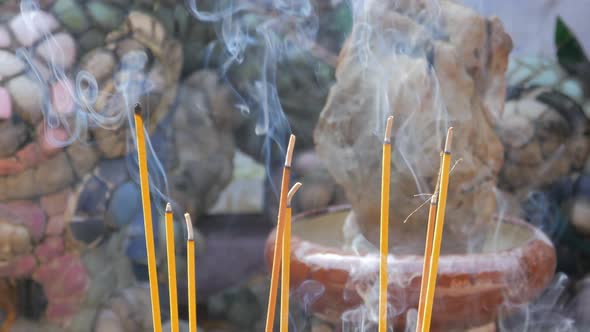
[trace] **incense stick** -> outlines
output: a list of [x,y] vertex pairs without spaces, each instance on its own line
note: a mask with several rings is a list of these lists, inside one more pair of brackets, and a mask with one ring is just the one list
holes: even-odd
[[436,213],[436,219],[432,252],[429,263],[428,282],[427,291],[425,301],[425,306],[422,319],[422,332],[426,332],[430,331],[431,319],[435,291],[439,257],[443,231],[449,178],[451,159],[452,127],[448,131],[442,160],[441,169],[440,192],[438,205]]
[[278,283],[279,268],[281,263],[281,252],[284,229],[284,217],[287,200],[290,174],[290,170],[295,140],[295,136],[291,134],[288,146],[283,170],[279,203],[279,207],[277,219],[277,224],[272,266],[271,273],[271,280],[265,329],[266,332],[272,332],[274,324]]
[[288,193],[287,198],[287,203],[285,213],[282,252],[282,265],[281,284],[280,331],[283,332],[288,332],[289,322],[289,313],[290,269],[290,257],[291,219],[292,212],[291,205],[292,199],[294,195],[299,189],[301,187],[301,183],[297,182]]
[[195,248],[193,232],[191,219],[189,213],[184,213],[185,221],[187,229],[187,277],[188,287],[189,321],[189,332],[197,332],[196,291],[195,266]]
[[424,259],[421,283],[419,303],[417,319],[416,332],[421,331],[426,295],[426,289],[429,276],[429,263],[432,253],[432,244],[436,219],[436,213],[438,202],[438,193],[440,182],[440,177],[441,175],[440,168],[442,165],[442,153],[441,156],[441,166],[440,165],[434,192],[431,198],[428,219],[425,247]]
[[142,111],[140,104],[136,104],[134,116],[138,158],[141,194],[144,222],[145,235],[150,291],[154,331],[158,332],[162,331],[157,273],[153,230],[150,195],[148,167],[147,162],[143,120],[141,115]]
[[387,328],[387,315],[388,273],[387,269],[388,247],[389,213],[390,181],[391,155],[391,133],[393,122],[393,116],[388,116],[383,145],[382,162],[382,180],[381,193],[380,248],[379,286],[379,332],[386,332]]
[[174,234],[173,216],[171,204],[167,202],[165,213],[166,240],[167,252],[168,271],[169,293],[170,316],[171,324],[171,332],[179,332],[178,309],[176,273]]

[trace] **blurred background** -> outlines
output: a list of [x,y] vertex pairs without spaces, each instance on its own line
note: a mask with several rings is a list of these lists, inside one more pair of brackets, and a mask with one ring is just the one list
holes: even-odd
[[[175,218],[180,317],[187,320],[187,297],[184,211],[191,213],[197,244],[196,271],[199,328],[203,331],[262,331],[265,324],[270,276],[264,248],[276,223],[280,180],[289,134],[297,135],[290,182],[303,181],[304,185],[293,201],[293,215],[349,203],[351,196],[334,175],[334,166],[316,151],[318,123],[336,81],[336,69],[346,67],[346,52],[341,52],[358,18],[354,13],[373,1],[347,0],[202,0],[0,0],[0,331],[151,331],[145,244],[132,115],[133,104],[141,102],[149,138],[148,153],[163,321],[169,321],[163,217],[165,202],[172,202]],[[503,195],[502,212],[521,218],[544,232],[554,245],[558,264],[545,291],[510,314],[501,314],[479,331],[587,331],[590,327],[590,102],[590,2],[572,0],[486,1],[464,0],[465,12],[461,11],[452,19],[497,16],[513,42],[505,75],[506,93],[498,102],[503,110],[487,122],[504,148],[496,183]],[[316,284],[308,283],[292,290],[291,327],[293,331],[343,331],[348,327],[315,314],[312,304],[322,292]]]

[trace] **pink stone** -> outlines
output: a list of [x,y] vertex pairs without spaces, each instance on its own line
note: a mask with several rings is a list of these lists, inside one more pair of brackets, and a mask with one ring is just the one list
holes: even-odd
[[60,255],[64,253],[64,240],[60,237],[48,237],[39,245],[35,248],[35,253],[39,261],[42,263],[49,261]]
[[21,172],[25,169],[25,165],[19,161],[15,158],[7,158],[5,159],[0,159],[0,176],[13,175]]
[[43,234],[46,222],[46,218],[43,212],[39,206],[29,201],[12,201],[10,202],[0,204],[0,210],[9,212],[14,218],[13,223],[17,224],[21,224],[28,228],[34,241],[39,241]]
[[53,216],[49,218],[48,225],[47,224],[46,234],[49,235],[54,235],[54,236],[62,234],[65,228],[65,223],[64,216],[62,215],[56,215],[58,216]]
[[69,136],[65,129],[61,128],[46,128],[44,123],[41,123],[38,130],[38,142],[42,153],[44,157],[48,158],[54,156],[63,149],[64,145],[67,141]]
[[48,321],[54,323],[62,323],[69,320],[72,316],[80,310],[80,306],[79,303],[54,303],[50,301],[45,312]]
[[[75,272],[69,271],[65,276],[63,287],[64,294],[66,294],[69,296],[80,296],[84,294],[87,288],[88,284],[88,278],[85,269],[81,268],[83,269],[79,272]],[[79,269],[73,269],[76,271]]]
[[47,286],[52,284],[61,279],[59,272],[56,268],[55,259],[52,262],[46,263],[42,265],[34,272],[33,277],[36,281],[43,285],[45,290],[46,295],[49,296]]
[[6,48],[11,45],[11,40],[10,36],[8,32],[4,27],[0,27],[0,48]]
[[76,46],[74,41],[70,35],[65,33],[60,33],[53,36],[53,39],[48,39],[41,43],[37,49],[38,54],[46,61],[49,66],[56,66],[61,69],[68,69],[74,63],[76,56]]
[[25,168],[33,167],[45,160],[45,159],[41,153],[41,150],[39,145],[36,141],[28,144],[23,148],[16,153],[16,157],[24,164]]
[[43,285],[46,296],[51,299],[61,299],[82,297],[88,286],[88,277],[87,272],[82,264],[78,255],[70,253],[51,260],[49,263],[44,264],[34,273],[33,278]]
[[42,208],[47,215],[51,217],[61,215],[65,210],[66,205],[70,194],[70,190],[66,189],[59,192],[47,195],[42,197],[40,201]]
[[0,119],[4,120],[6,119],[10,119],[12,115],[12,104],[10,96],[8,92],[5,88],[1,87],[0,88]]
[[31,12],[26,12],[14,17],[10,23],[10,27],[17,40],[24,46],[30,46],[38,40],[52,32],[52,31],[58,27],[58,23],[52,15],[42,11],[29,11]]
[[28,256],[19,257],[21,258],[17,259],[15,264],[14,269],[13,277],[17,277],[30,276],[37,264],[37,262],[33,255],[26,255]]
[[5,264],[0,265],[0,277],[17,278],[29,276],[32,274],[37,264],[36,258],[32,255],[27,255],[25,256],[20,256]]
[[58,81],[52,85],[52,103],[53,111],[62,114],[66,114],[72,112],[74,105],[73,98],[72,100],[73,86],[70,80],[66,82]]

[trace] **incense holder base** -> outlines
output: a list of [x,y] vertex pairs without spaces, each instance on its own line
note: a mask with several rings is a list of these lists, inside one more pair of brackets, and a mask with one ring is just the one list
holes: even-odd
[[[437,330],[450,330],[480,326],[494,321],[500,312],[530,301],[546,287],[553,276],[556,264],[555,250],[548,238],[541,232],[522,220],[505,217],[498,221],[494,231],[489,234],[475,252],[462,254],[442,255],[439,260],[438,275],[432,318],[432,329]],[[336,324],[340,324],[351,317],[369,321],[376,318],[378,302],[378,275],[379,257],[377,249],[352,250],[347,244],[342,230],[350,210],[346,205],[299,215],[293,219],[291,246],[291,289],[294,298],[317,316]],[[404,327],[410,312],[418,307],[423,261],[423,255],[403,255],[397,256],[392,253],[389,257],[389,282],[388,286],[389,318],[396,327]],[[271,266],[275,241],[275,230],[268,237],[265,254],[267,265]]]

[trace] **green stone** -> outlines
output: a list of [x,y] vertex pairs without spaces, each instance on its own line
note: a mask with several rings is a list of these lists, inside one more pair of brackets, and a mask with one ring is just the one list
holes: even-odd
[[161,22],[165,29],[168,34],[170,34],[174,33],[174,12],[170,9],[166,8],[162,8],[155,13],[154,13],[157,19]]
[[124,18],[123,12],[120,10],[107,4],[97,1],[88,4],[88,8],[89,12],[92,17],[99,25],[108,30],[112,30],[120,25]]
[[66,27],[71,31],[75,33],[79,33],[84,31],[89,28],[89,23],[83,11],[80,7],[75,0],[58,0],[55,4],[53,8],[53,12]]
[[189,27],[189,22],[191,18],[188,13],[184,6],[180,5],[177,5],[174,10],[174,19],[177,25],[178,29],[177,33],[182,36],[186,33]]
[[79,44],[83,54],[87,51],[101,46],[104,44],[105,36],[103,33],[97,30],[90,30],[80,37]]
[[[72,331],[83,331],[88,330],[92,326],[96,316],[97,312],[97,308],[92,308],[84,307],[78,314],[74,316],[71,322],[69,323],[68,328]],[[52,329],[46,329],[44,326],[44,331],[48,332],[57,331]]]

